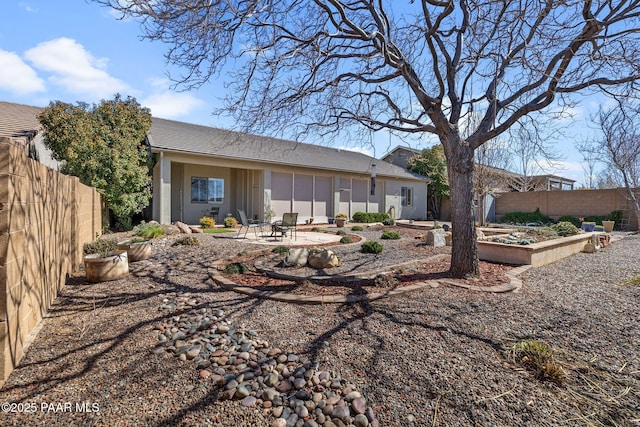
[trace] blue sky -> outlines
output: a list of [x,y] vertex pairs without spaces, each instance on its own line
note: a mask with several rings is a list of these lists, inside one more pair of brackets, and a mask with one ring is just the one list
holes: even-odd
[[[140,40],[141,30],[138,22],[117,20],[109,9],[81,0],[3,0],[0,10],[0,100],[44,107],[53,99],[71,103],[82,101],[91,103],[113,98],[114,93],[133,96],[144,106],[150,108],[154,116],[210,126],[232,128],[234,124],[210,114],[219,104],[224,92],[223,83],[214,81],[196,91],[184,92],[171,90],[167,72],[180,72],[166,65],[163,54],[167,45]],[[581,182],[584,174],[580,164],[582,159],[573,147],[573,140],[558,143],[557,148],[566,158],[557,168],[549,171]],[[373,150],[366,153],[381,158],[391,147],[404,143],[389,140],[386,136],[380,134]],[[588,116],[581,108],[589,108],[588,100],[583,107],[574,111],[577,120]],[[585,127],[583,122],[575,132]],[[424,146],[412,146],[420,149]]]

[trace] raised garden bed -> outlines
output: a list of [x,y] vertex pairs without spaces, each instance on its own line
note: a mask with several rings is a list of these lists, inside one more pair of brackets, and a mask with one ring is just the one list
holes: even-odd
[[518,245],[506,244],[481,240],[477,242],[479,259],[487,261],[498,262],[517,265],[531,265],[536,267],[548,264],[578,253],[582,251],[587,243],[591,240],[593,235],[598,233],[589,232],[567,237],[562,237],[522,246]]

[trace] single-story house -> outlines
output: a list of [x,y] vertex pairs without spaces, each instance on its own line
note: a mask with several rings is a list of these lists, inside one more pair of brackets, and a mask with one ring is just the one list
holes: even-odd
[[[299,223],[313,218],[314,223],[327,222],[339,212],[350,216],[357,212],[389,212],[396,219],[424,219],[427,215],[427,187],[429,180],[408,171],[404,168],[357,152],[267,137],[153,117],[147,143],[156,163],[153,169],[153,196],[149,217],[162,223],[178,221],[194,224],[204,215],[214,215],[219,224],[225,216],[237,216],[238,209],[243,209],[248,217],[261,220],[278,219],[286,212],[297,212]],[[13,137],[20,135],[25,138],[25,147],[35,158],[47,161],[48,167],[58,168],[42,145],[42,129],[36,117],[43,108],[0,102],[0,132]]]
[[[350,217],[356,212],[389,212],[397,219],[424,219],[427,212],[427,179],[398,166],[357,152],[267,137],[162,119],[154,118],[149,135],[149,144],[156,161],[153,173],[153,218],[162,222],[179,221],[194,223],[214,207],[218,221],[227,215],[236,216],[237,209],[244,209],[249,217],[261,220],[278,219],[286,212],[297,212],[299,223],[313,218],[314,223],[327,222],[338,213],[345,213]],[[372,173],[375,168],[375,184],[372,192]]]

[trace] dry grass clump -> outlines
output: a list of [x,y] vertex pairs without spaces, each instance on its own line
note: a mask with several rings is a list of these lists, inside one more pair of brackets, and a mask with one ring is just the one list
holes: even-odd
[[542,381],[550,381],[558,384],[562,384],[565,378],[565,372],[554,359],[553,351],[549,345],[535,340],[525,340],[513,344],[507,351],[510,360],[522,366],[533,374],[538,379]]

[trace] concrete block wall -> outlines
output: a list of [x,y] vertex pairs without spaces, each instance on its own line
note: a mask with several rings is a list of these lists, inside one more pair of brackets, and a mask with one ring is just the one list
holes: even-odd
[[[625,189],[605,189],[601,190],[546,191],[501,193],[496,196],[496,215],[497,219],[510,212],[532,212],[539,208],[541,213],[554,219],[564,215],[571,215],[575,217],[596,216],[605,216],[616,210],[623,210],[627,223],[627,229],[638,230],[638,224]],[[635,189],[636,197],[640,197],[640,189]]]
[[0,138],[0,386],[22,357],[33,331],[43,318],[70,272],[76,271],[82,261],[82,244],[95,238],[96,233],[101,233],[100,197],[95,189],[82,185],[77,178],[63,175],[27,157],[22,142],[6,138]]

